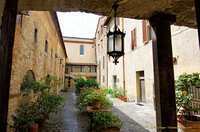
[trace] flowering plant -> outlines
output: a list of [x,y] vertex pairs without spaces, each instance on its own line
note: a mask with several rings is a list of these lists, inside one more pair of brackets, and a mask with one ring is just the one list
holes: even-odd
[[93,101],[100,101],[104,99],[106,95],[104,93],[102,90],[97,90],[99,89],[95,90],[91,93],[86,96],[85,99],[90,100],[90,102]]
[[99,89],[84,87],[86,88],[83,88],[79,95],[79,99],[78,97],[76,105],[80,110],[85,110],[87,106],[92,105],[90,104],[94,101],[101,101],[101,107],[105,107],[110,108],[113,106],[113,103],[109,101],[109,100],[106,96],[106,95],[103,90],[99,90]]

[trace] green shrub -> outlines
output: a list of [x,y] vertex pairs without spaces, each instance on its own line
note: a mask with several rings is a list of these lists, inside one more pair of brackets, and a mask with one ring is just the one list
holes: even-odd
[[111,98],[116,98],[115,93],[112,93],[110,97]]
[[37,121],[39,119],[38,110],[35,103],[31,102],[29,103],[23,104],[19,106],[17,110],[15,111],[15,115],[13,115],[11,116],[14,122],[14,124],[9,126],[12,128],[13,128],[17,129],[14,131],[19,132],[23,132],[27,131],[27,127],[28,128],[30,123]]
[[113,115],[112,112],[96,112],[93,114],[92,121],[92,127],[95,128],[100,129],[104,129],[114,127],[122,128],[121,127],[123,124],[118,115]]
[[176,99],[177,113],[186,114],[187,118],[187,119],[192,120],[192,112],[196,112],[200,109],[199,107],[195,107],[197,108],[191,106],[191,101],[195,99],[195,95],[189,91],[191,91],[191,88],[200,88],[200,76],[199,78],[200,73],[195,73],[191,74],[183,73],[183,74],[179,76],[178,80],[175,81],[176,93]]
[[81,77],[77,79],[76,82],[75,86],[76,88],[75,93],[77,93],[77,94],[81,92],[81,88],[83,88],[85,86],[86,80]]
[[77,80],[75,87],[76,87],[75,93],[77,94],[81,92],[81,88],[86,87],[94,87],[99,88],[99,85],[97,81],[86,79],[86,80],[81,77],[80,76]]

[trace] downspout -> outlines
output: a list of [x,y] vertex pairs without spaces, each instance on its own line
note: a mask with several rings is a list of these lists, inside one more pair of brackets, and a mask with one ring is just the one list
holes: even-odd
[[[125,86],[125,66],[124,59],[125,53],[123,56],[123,84],[124,94],[126,97],[125,92],[126,94],[125,89],[126,89]],[[122,32],[124,32],[124,18],[122,16]]]

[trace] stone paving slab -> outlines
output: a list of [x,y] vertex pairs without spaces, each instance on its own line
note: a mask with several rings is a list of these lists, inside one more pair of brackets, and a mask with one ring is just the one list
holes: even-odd
[[144,104],[142,105],[138,105],[134,102],[124,102],[116,98],[110,98],[109,94],[108,96],[112,102],[113,100],[113,105],[114,107],[110,110],[112,110],[114,114],[118,114],[123,122],[124,124],[121,129],[121,132],[156,132],[155,125],[156,127],[156,119],[155,112],[152,106]]

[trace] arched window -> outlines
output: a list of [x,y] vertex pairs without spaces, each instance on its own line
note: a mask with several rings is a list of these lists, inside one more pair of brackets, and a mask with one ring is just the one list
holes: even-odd
[[35,76],[32,70],[29,70],[29,72],[28,70],[24,76],[22,85],[21,83],[20,92],[22,92],[26,90],[27,88],[28,90],[30,86],[31,87],[33,80],[35,80]]

